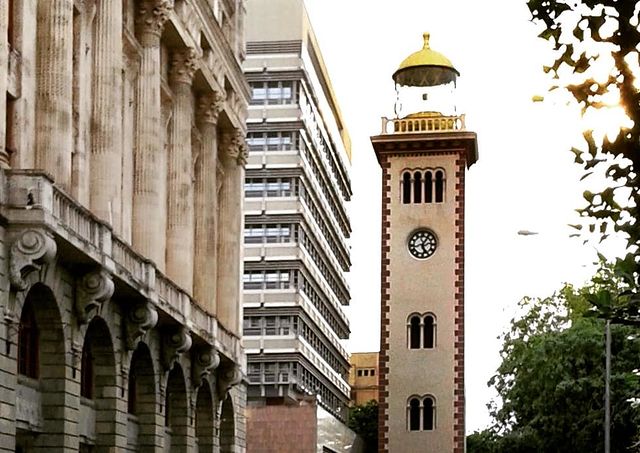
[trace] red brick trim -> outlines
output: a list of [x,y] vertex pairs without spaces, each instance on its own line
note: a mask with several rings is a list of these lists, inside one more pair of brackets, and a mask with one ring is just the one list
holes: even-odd
[[390,164],[388,156],[380,156],[380,163],[382,170],[382,180],[381,257],[381,330],[378,379],[379,383],[379,408],[378,431],[378,452],[383,453],[388,452],[388,435],[389,427],[387,422],[388,418],[388,375],[389,365],[388,361],[390,321],[389,317],[390,285],[390,225],[391,185]]
[[464,218],[465,196],[465,173],[466,161],[464,153],[460,153],[456,163],[455,210],[456,214],[455,221],[456,254],[455,261],[455,293],[454,308],[455,312],[454,325],[456,339],[454,347],[454,453],[465,453],[465,404],[464,381]]

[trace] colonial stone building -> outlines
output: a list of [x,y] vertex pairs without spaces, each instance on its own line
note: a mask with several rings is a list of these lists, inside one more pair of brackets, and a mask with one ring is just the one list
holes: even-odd
[[241,245],[246,109],[249,92],[240,67],[243,57],[243,0],[0,0],[0,314],[0,451],[139,452],[244,451],[245,360],[240,342],[241,308]]

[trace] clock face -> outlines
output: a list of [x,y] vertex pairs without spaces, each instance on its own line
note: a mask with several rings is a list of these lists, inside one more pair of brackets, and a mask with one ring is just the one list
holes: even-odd
[[425,259],[433,255],[437,247],[437,240],[435,236],[431,231],[425,230],[420,230],[411,235],[408,242],[408,248],[411,254],[416,258],[421,259]]

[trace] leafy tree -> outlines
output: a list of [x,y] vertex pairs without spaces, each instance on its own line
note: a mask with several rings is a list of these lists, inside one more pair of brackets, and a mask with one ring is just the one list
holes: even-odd
[[[606,176],[608,183],[601,191],[584,191],[585,206],[578,210],[584,222],[573,226],[584,233],[593,233],[603,240],[613,233],[626,239],[628,247],[626,256],[619,258],[612,271],[625,282],[620,290],[609,295],[602,294],[592,300],[601,316],[620,322],[640,324],[640,211],[640,94],[636,78],[640,60],[639,2],[632,0],[527,0],[532,16],[532,21],[543,29],[540,37],[550,42],[556,57],[551,66],[544,66],[544,71],[551,74],[557,84],[550,89],[565,89],[581,108],[583,115],[611,110],[609,95],[619,94],[619,104],[630,120],[630,126],[622,126],[616,136],[598,140],[592,129],[583,132],[585,144],[580,148],[572,148],[576,163],[582,166],[585,178],[595,174]],[[605,67],[606,71],[598,71],[598,67]]]
[[[592,452],[603,452],[604,388],[604,321],[587,315],[590,308],[589,299],[599,292],[616,286],[617,280],[605,281],[604,277],[611,269],[603,269],[588,286],[578,289],[567,285],[554,295],[542,299],[525,298],[518,304],[523,314],[513,320],[509,331],[504,334],[501,355],[502,361],[495,376],[489,382],[498,392],[503,405],[493,407],[491,412],[495,425],[488,430],[469,437],[469,453]],[[612,408],[611,443],[612,452],[626,452],[637,441],[640,411],[632,402],[640,395],[640,382],[636,371],[640,349],[640,339],[635,338],[636,328],[615,324],[612,328],[612,362],[611,395]]]
[[348,426],[355,432],[362,437],[365,443],[365,448],[364,453],[376,453],[378,450],[378,404],[376,400],[371,400],[362,405],[355,405],[350,409],[348,421]]

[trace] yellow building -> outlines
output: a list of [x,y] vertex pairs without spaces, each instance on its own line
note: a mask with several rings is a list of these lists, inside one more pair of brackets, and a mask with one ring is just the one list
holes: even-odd
[[465,129],[464,117],[457,114],[451,100],[458,72],[447,58],[430,48],[429,35],[424,34],[424,48],[405,59],[393,76],[398,91],[397,118],[383,118],[381,134],[371,138],[382,172],[382,246],[380,384],[380,451],[412,453],[465,452],[464,379],[464,181],[466,169],[477,160],[476,134]]
[[351,354],[350,361],[351,366],[349,378],[349,384],[351,388],[351,403],[357,405],[362,405],[371,400],[378,400],[378,368],[379,352],[361,352]]

